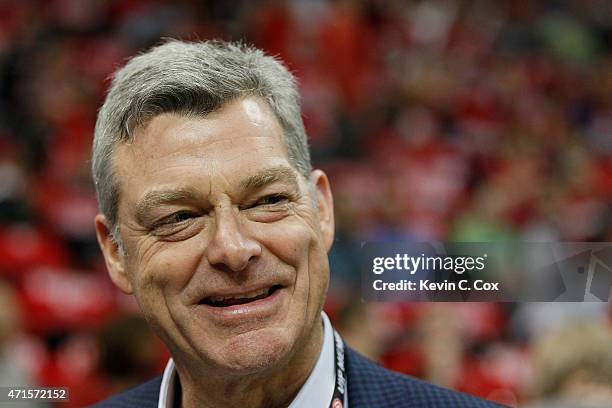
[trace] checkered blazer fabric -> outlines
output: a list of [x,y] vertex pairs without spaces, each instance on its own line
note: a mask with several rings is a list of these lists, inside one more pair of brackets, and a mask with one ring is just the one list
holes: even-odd
[[430,384],[424,381],[388,370],[372,362],[351,349],[347,347],[346,363],[348,386],[349,408],[496,408],[504,407],[492,402]]
[[138,386],[103,401],[95,405],[94,408],[157,408],[158,404],[159,394],[162,380],[162,376],[159,376],[151,380]]
[[[390,371],[374,363],[347,347],[345,358],[348,386],[349,408],[498,408],[503,406],[465,394],[442,388],[414,378]],[[157,408],[158,400],[162,376],[160,376],[141,385],[95,405],[95,408]]]

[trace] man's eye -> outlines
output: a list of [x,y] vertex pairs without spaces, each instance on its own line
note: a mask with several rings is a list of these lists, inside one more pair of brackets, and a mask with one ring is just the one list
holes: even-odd
[[156,236],[161,240],[168,241],[181,241],[190,238],[203,228],[205,219],[199,212],[180,211],[163,218],[150,227],[150,234]]
[[256,202],[255,206],[266,205],[273,205],[285,202],[288,200],[288,197],[282,194],[276,194],[272,195],[266,196],[260,199]]
[[188,212],[178,212],[167,217],[162,220],[161,224],[177,224],[186,221],[195,217],[196,215],[192,213]]

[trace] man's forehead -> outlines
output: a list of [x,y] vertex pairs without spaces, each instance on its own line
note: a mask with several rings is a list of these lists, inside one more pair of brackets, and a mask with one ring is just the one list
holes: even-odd
[[161,113],[135,131],[131,141],[118,144],[112,161],[121,161],[121,167],[132,168],[142,166],[156,166],[164,161],[191,155],[198,156],[211,162],[218,161],[224,162],[238,158],[230,157],[233,151],[239,155],[246,153],[241,147],[247,145],[252,149],[249,156],[273,154],[287,158],[287,149],[282,127],[271,110],[262,99],[254,97],[247,97],[227,104],[217,111],[204,115],[188,115],[177,113]]
[[134,130],[132,138],[126,145],[132,145],[142,139],[158,136],[172,139],[177,137],[186,138],[192,136],[207,137],[212,138],[222,131],[231,129],[235,131],[244,130],[252,128],[263,128],[269,133],[283,135],[282,127],[276,116],[266,102],[258,96],[248,96],[225,103],[219,108],[207,113],[173,112],[163,112],[154,116]]

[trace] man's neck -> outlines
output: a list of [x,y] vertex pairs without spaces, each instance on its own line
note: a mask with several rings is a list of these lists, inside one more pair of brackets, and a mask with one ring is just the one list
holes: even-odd
[[282,367],[243,377],[224,377],[212,375],[206,373],[195,376],[189,375],[180,376],[180,368],[177,378],[180,383],[180,393],[174,397],[180,397],[180,404],[174,404],[178,407],[187,408],[200,407],[204,408],[231,407],[288,407],[310,375],[322,350],[323,340],[323,324],[316,324],[311,336],[295,345],[292,354],[287,362]]

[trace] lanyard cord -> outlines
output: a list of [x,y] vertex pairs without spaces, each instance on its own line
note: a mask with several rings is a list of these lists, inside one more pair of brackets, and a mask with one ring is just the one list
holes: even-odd
[[345,348],[342,339],[338,333],[334,329],[334,343],[335,347],[334,352],[335,378],[335,382],[334,391],[329,406],[331,408],[342,408],[344,405],[344,399],[346,391],[345,353]]

